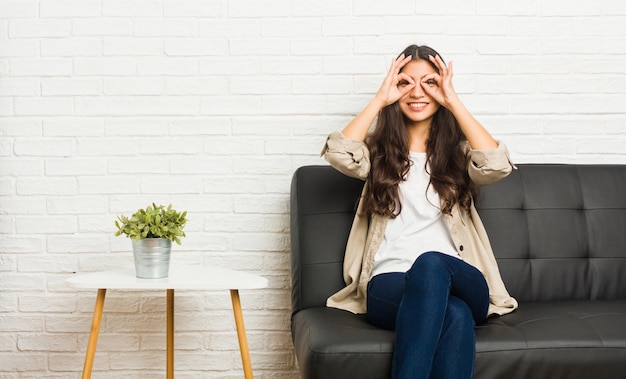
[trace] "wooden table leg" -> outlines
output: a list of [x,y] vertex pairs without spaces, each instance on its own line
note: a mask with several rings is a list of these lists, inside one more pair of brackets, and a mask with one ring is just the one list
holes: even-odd
[[238,337],[245,379],[253,379],[253,375],[246,335],[240,299],[238,290],[235,289],[230,291],[233,309],[235,321]]
[[82,379],[89,379],[91,376],[95,354],[97,342],[104,304],[106,289],[98,289],[96,301],[92,319],[91,329],[87,347]]
[[167,289],[167,303],[166,307],[167,319],[166,321],[167,325],[167,333],[166,338],[167,352],[166,350],[167,358],[167,379],[174,379],[174,289]]

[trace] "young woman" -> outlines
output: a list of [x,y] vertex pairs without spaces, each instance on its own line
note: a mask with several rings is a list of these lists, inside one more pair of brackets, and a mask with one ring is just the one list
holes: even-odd
[[[495,140],[471,114],[460,100],[452,85],[453,63],[446,65],[438,53],[429,47],[411,45],[394,61],[378,92],[362,111],[341,131],[330,134],[322,153],[332,166],[346,174],[366,181],[349,237],[344,260],[345,287],[328,299],[327,305],[357,313],[366,313],[371,324],[396,331],[391,378],[472,378],[474,368],[475,342],[474,326],[490,315],[510,313],[518,304],[508,293],[503,283],[485,231],[473,203],[476,188],[507,176],[513,168],[505,145]],[[370,135],[369,129],[376,118],[376,127]]]

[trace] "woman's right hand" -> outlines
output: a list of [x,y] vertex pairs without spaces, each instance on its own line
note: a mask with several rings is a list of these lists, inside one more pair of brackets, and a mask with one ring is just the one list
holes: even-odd
[[376,94],[362,111],[342,130],[342,134],[350,139],[360,141],[364,141],[373,122],[383,108],[398,101],[403,96],[413,89],[416,84],[412,78],[400,71],[413,57],[406,57],[403,55],[392,61],[391,67],[380,88]]
[[403,96],[414,88],[416,84],[408,75],[400,72],[400,71],[406,64],[412,60],[412,56],[405,57],[403,53],[402,55],[392,61],[392,63],[387,75],[384,80],[375,97],[386,106],[393,104]]

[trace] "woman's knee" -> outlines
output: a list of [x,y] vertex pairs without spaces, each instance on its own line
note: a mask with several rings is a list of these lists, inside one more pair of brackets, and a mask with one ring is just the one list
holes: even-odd
[[427,252],[418,256],[414,262],[411,268],[407,273],[408,276],[414,275],[422,278],[426,275],[432,274],[437,276],[442,274],[448,272],[448,267],[446,263],[446,257],[443,253],[433,252]]
[[432,267],[436,268],[445,267],[445,261],[447,257],[445,254],[437,252],[429,251],[431,252],[426,252],[419,255],[416,259],[413,265],[415,268],[415,266],[431,268]]

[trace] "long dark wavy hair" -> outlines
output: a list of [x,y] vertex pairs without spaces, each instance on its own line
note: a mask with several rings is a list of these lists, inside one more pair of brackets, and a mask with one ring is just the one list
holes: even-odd
[[[397,102],[380,110],[375,128],[365,141],[370,151],[371,167],[368,176],[368,184],[362,200],[364,212],[369,215],[376,214],[394,218],[400,213],[402,206],[399,195],[399,183],[406,178],[412,163],[409,158],[409,137],[406,120]],[[430,184],[440,197],[442,214],[450,214],[454,206],[458,204],[462,209],[469,210],[474,194],[466,168],[466,159],[460,147],[462,141],[466,139],[457,121],[450,111],[441,105],[433,117],[428,139],[426,143],[426,156],[430,177]],[[429,55],[434,57],[439,54],[428,46],[411,45],[402,52],[405,56],[411,56],[413,60],[425,60],[437,71],[437,67],[429,61]]]

